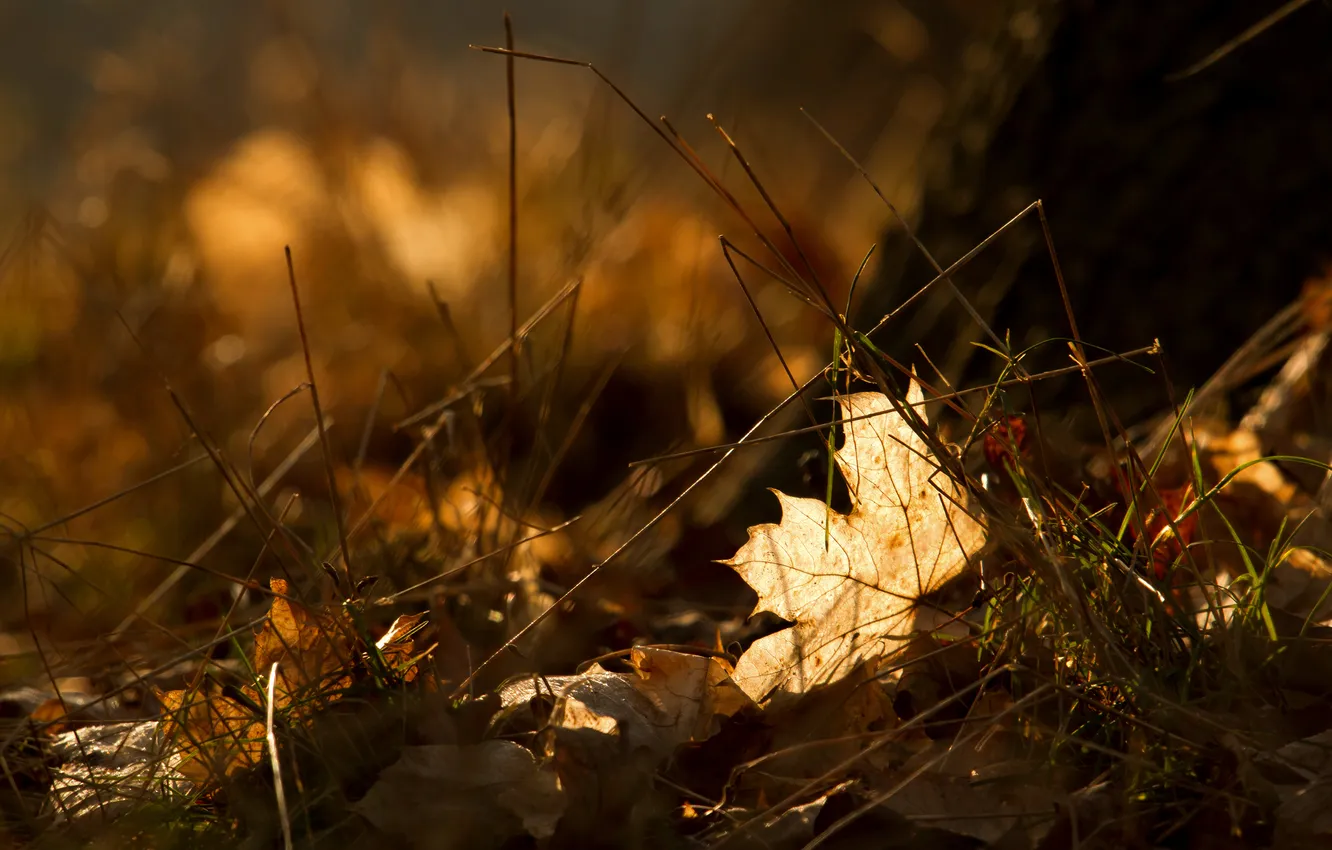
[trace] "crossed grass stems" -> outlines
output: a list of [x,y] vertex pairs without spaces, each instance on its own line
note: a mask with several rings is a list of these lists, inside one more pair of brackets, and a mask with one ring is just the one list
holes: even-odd
[[[919,435],[945,475],[964,484],[991,537],[988,550],[1022,566],[984,587],[969,610],[948,613],[971,634],[943,643],[929,655],[886,665],[880,678],[941,653],[973,652],[987,671],[896,729],[866,735],[862,752],[757,814],[697,794],[659,774],[658,780],[703,806],[711,818],[705,832],[723,844],[839,783],[869,754],[913,728],[929,727],[935,714],[999,686],[1015,699],[998,715],[964,717],[954,748],[973,743],[997,721],[1021,717],[1048,762],[1062,755],[1124,783],[1125,794],[1157,813],[1165,838],[1221,799],[1232,811],[1250,806],[1241,788],[1204,781],[1213,738],[1221,732],[1257,746],[1244,732],[1214,718],[1206,705],[1262,686],[1240,659],[1274,660],[1289,643],[1277,633],[1262,590],[1271,569],[1290,555],[1289,535],[1264,552],[1251,551],[1219,510],[1225,537],[1238,546],[1247,573],[1225,588],[1198,578],[1193,549],[1211,545],[1206,529],[1182,552],[1180,569],[1190,568],[1205,608],[1197,618],[1171,611],[1162,592],[1143,578],[1144,546],[1127,543],[1130,526],[1146,541],[1145,496],[1160,504],[1153,480],[1172,441],[1184,441],[1191,461],[1194,497],[1161,533],[1178,534],[1178,524],[1206,507],[1243,466],[1207,489],[1193,440],[1186,440],[1192,410],[1270,367],[1288,348],[1298,324],[1298,310],[1286,310],[1241,348],[1198,393],[1191,392],[1151,431],[1136,439],[1103,400],[1093,369],[1121,362],[1155,373],[1138,358],[1155,357],[1173,400],[1158,344],[1090,359],[1077,326],[1042,202],[1034,201],[950,266],[943,268],[864,168],[810,115],[810,122],[865,180],[937,274],[867,332],[847,325],[854,290],[874,248],[865,255],[842,310],[833,305],[790,224],[734,140],[708,116],[795,255],[790,258],[664,116],[655,123],[623,90],[590,63],[513,50],[511,23],[506,20],[506,46],[475,49],[505,56],[510,110],[509,335],[444,398],[403,419],[397,427],[418,432],[417,446],[351,526],[338,500],[325,416],[320,408],[294,262],[287,252],[289,279],[308,379],[264,412],[255,435],[276,407],[308,390],[316,416],[315,428],[262,483],[226,457],[159,369],[163,385],[205,453],[35,529],[2,516],[10,557],[18,563],[26,605],[28,567],[41,558],[87,582],[45,546],[68,543],[130,553],[177,567],[112,633],[117,639],[138,620],[156,627],[146,613],[189,570],[202,571],[236,585],[238,593],[213,638],[123,686],[145,685],[158,673],[240,637],[264,619],[228,629],[245,591],[272,594],[253,575],[270,556],[290,578],[321,566],[341,598],[363,605],[387,605],[483,562],[505,565],[517,547],[580,521],[580,516],[549,529],[533,529],[520,519],[541,502],[556,470],[617,364],[613,361],[597,378],[539,480],[524,496],[481,503],[511,522],[512,533],[484,553],[390,596],[363,599],[370,580],[356,575],[352,544],[376,528],[375,511],[406,474],[437,450],[437,438],[454,427],[461,404],[501,387],[511,408],[543,386],[538,419],[545,428],[569,351],[580,280],[574,278],[520,326],[516,310],[517,226],[512,64],[518,59],[585,68],[652,130],[751,232],[767,261],[720,236],[721,252],[792,386],[792,392],[733,443],[666,454],[631,464],[645,468],[707,453],[721,455],[633,535],[470,671],[451,693],[456,702],[472,698],[477,677],[505,653],[523,653],[524,639],[553,612],[580,594],[738,450],[806,433],[818,433],[828,454],[827,498],[830,512],[837,422],[822,422],[809,403],[810,389],[849,391],[853,382],[874,386]],[[1128,505],[1116,528],[1102,512],[1052,482],[1046,471],[1020,459],[1008,468],[1021,510],[999,499],[964,468],[966,453],[1012,405],[1007,390],[1071,372],[1082,375],[1108,452],[1127,458],[1113,470]],[[1066,344],[1072,365],[1032,374],[1025,366],[1035,348],[1014,352],[954,284],[952,276],[1008,230],[1034,214],[1039,221],[1057,288],[1069,322],[1069,337],[1043,342]],[[212,461],[240,506],[184,560],[50,533],[61,525],[205,460]],[[872,337],[919,299],[941,286],[972,319],[1002,366],[994,383],[956,390],[935,367],[935,379],[919,376],[876,346]],[[753,297],[737,257],[822,315],[834,328],[833,358],[804,383],[797,381]],[[292,498],[274,514],[266,499],[285,474],[317,442],[321,444],[337,533],[336,551],[318,554],[285,524]],[[199,563],[236,525],[249,520],[265,540],[244,579],[217,572]],[[567,314],[561,353],[551,371],[519,383],[529,335],[563,308]],[[902,381],[920,382],[930,404],[944,404],[966,427],[961,446],[947,446],[903,398]],[[290,730],[283,714],[304,707],[296,699],[274,719],[270,692],[267,724],[286,845],[292,842],[274,731]],[[390,375],[385,370],[352,468],[358,489],[371,430]],[[841,819],[815,843],[821,842],[906,785],[919,771]],[[11,791],[22,799],[10,750],[24,729],[15,729],[0,750],[0,763]],[[1149,719],[1167,711],[1188,718],[1201,733],[1192,738]],[[68,721],[119,695],[118,689],[80,708],[66,705]],[[53,683],[58,676],[35,633],[39,662]],[[736,767],[734,778],[798,747]],[[442,323],[453,329],[448,305],[434,298]],[[172,813],[186,819],[201,817],[197,808],[180,808]],[[794,428],[796,402],[811,424]],[[1039,411],[1032,411],[1037,441],[1042,441]],[[504,457],[488,457],[492,469],[505,470]],[[264,671],[249,671],[262,694]],[[1303,458],[1277,458],[1291,462],[1327,467]],[[503,362],[508,376],[490,375]],[[397,684],[376,674],[377,685]]]

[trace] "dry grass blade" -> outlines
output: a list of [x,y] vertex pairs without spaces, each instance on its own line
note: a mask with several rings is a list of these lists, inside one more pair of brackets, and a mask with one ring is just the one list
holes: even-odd
[[201,455],[176,465],[146,479],[62,516],[25,531],[20,539],[35,536],[106,506],[117,500],[150,486],[193,466],[198,463],[207,459],[207,455]]
[[276,735],[274,727],[275,687],[278,675],[279,664],[276,660],[269,670],[266,697],[265,735],[274,779],[274,792],[278,815],[282,829],[283,845],[287,850],[291,850],[293,846],[291,823],[287,804]]
[[[751,439],[742,443],[728,443],[669,453],[631,462],[630,467],[650,465],[672,460],[697,456],[735,448],[752,446],[805,434],[826,431],[831,422],[786,430],[780,433]],[[1082,371],[1082,366],[1074,365],[1040,372],[1028,378],[1015,378],[955,391],[932,397],[921,405],[942,401],[958,400],[974,394],[991,394],[996,390],[1029,385],[1031,381],[1046,379]],[[1160,348],[1155,344],[1088,362],[1089,367],[1127,362],[1134,357],[1158,354]],[[859,416],[839,419],[844,424],[879,414],[868,414],[863,417]]]
[[710,113],[707,118],[722,137],[769,210],[778,221],[804,266],[803,270],[790,269],[800,279],[807,275],[812,297],[822,302],[824,307],[829,310],[833,309],[828,297],[816,275],[816,270],[806,255],[787,218],[781,211],[744,155],[731,137]]
[[526,544],[561,531],[577,523],[582,518],[574,517],[551,528],[512,541],[506,545],[454,566],[443,572],[409,586],[381,600],[381,604],[389,604],[399,600],[423,588],[459,573],[474,565],[485,562],[495,557],[512,551]]
[[[806,845],[805,850],[812,850],[830,840],[839,832],[904,789],[935,765],[948,757],[954,748],[960,749],[985,735],[988,730],[981,728],[957,740],[953,747],[926,761],[891,788],[872,797],[855,810],[830,825],[811,842]],[[1012,705],[1005,713],[1016,714],[1019,710],[1036,703],[1045,698],[1054,687],[1045,684]]]
[[284,248],[288,275],[288,279],[296,315],[297,323],[317,428],[321,445],[330,500],[332,505],[342,557],[343,575],[347,589],[356,586],[346,529],[333,466],[333,459],[327,435],[326,422],[319,398],[305,322],[303,315],[292,254],[290,246]]
[[[677,495],[672,501],[572,586],[556,601],[506,641],[504,645],[483,661],[452,693],[455,699],[469,692],[469,688],[476,676],[525,637],[563,604],[579,593],[598,576],[603,569],[631,548],[635,542],[654,527],[678,504],[723,464],[736,449],[730,449]],[[790,403],[822,378],[816,374],[804,384],[756,422],[742,438],[741,442],[758,431]]]
[[[78,208],[79,228],[34,212],[0,259],[0,274],[30,288],[52,258],[27,255],[64,237],[87,251],[79,279],[43,289],[75,329],[91,323],[107,277],[129,295],[121,321],[147,359],[214,468],[168,509],[128,518],[89,514],[203,459],[158,472],[135,446],[96,457],[114,486],[56,486],[101,420],[62,415],[48,456],[18,458],[51,493],[0,493],[0,567],[15,570],[13,612],[27,628],[0,629],[0,670],[35,686],[0,693],[0,840],[94,838],[109,844],[363,845],[824,847],[888,841],[899,846],[1323,846],[1319,790],[1330,782],[1332,528],[1316,511],[1328,494],[1326,457],[1327,315],[1286,310],[1246,344],[1164,424],[1122,419],[1105,399],[1112,364],[1134,365],[1169,387],[1160,345],[1098,347],[1071,301],[1088,266],[1080,250],[1066,280],[1045,205],[989,197],[937,239],[958,260],[944,266],[911,220],[936,221],[934,198],[967,199],[931,168],[914,211],[896,196],[906,153],[953,169],[952,154],[1003,138],[952,109],[953,83],[1032,67],[1058,14],[1077,16],[1056,0],[1005,0],[996,14],[1004,45],[948,4],[903,3],[854,28],[894,54],[915,17],[923,62],[953,43],[938,21],[959,17],[965,76],[927,87],[913,70],[894,137],[874,138],[860,103],[826,109],[847,145],[813,122],[840,156],[763,178],[762,145],[795,141],[772,133],[766,95],[696,147],[590,63],[516,50],[513,19],[503,16],[503,68],[474,55],[483,89],[448,68],[416,67],[389,25],[365,29],[370,86],[346,93],[322,54],[337,40],[308,34],[282,1],[246,82],[292,121],[242,141],[188,193],[262,196],[221,242],[192,221],[159,240],[141,238],[135,223],[82,221],[121,196],[120,179]],[[146,787],[132,819],[112,817],[121,779],[90,769],[84,790],[105,821],[76,823],[66,790],[132,716],[146,763],[187,788]],[[283,242],[309,247],[304,294],[286,249],[287,297],[214,256],[252,230],[267,231],[249,270],[267,269]],[[164,399],[153,422],[125,415],[122,392],[87,392],[118,409],[106,419],[157,446],[184,433]],[[121,230],[168,249],[199,286],[182,287],[123,247]],[[659,36],[652,13],[631,9],[605,62],[634,63],[634,28]],[[1238,430],[1208,415],[1280,369]],[[1309,2],[1272,0],[1282,8],[1184,73],[1196,73]],[[886,286],[898,260],[914,279],[900,294],[856,291],[862,273]],[[517,110],[518,59],[584,69],[524,78],[524,112]],[[316,420],[279,435],[291,400],[308,388]],[[986,80],[990,122],[1028,83]],[[159,325],[216,306],[185,347]],[[1022,295],[1018,280],[1046,278],[1037,225],[1058,286]],[[120,55],[94,69],[122,103]],[[264,442],[290,445],[305,436],[265,479]],[[415,127],[422,102],[444,91],[438,125]],[[21,338],[19,367],[44,364],[45,350]],[[110,357],[101,379],[121,390],[130,369]],[[407,313],[389,345],[366,330]],[[189,595],[171,589],[192,569],[209,574]],[[323,406],[356,429],[341,443]],[[123,574],[152,592],[126,601]],[[927,333],[955,326],[941,353]],[[267,195],[306,194],[288,211]],[[114,631],[93,620],[115,602]],[[23,429],[58,420],[19,413]],[[210,397],[205,421],[185,401]],[[323,464],[296,464],[319,444]],[[851,306],[875,315],[855,329]],[[680,450],[613,468],[664,447]]]
[[[759,323],[768,342],[779,361],[793,389],[799,389],[799,383],[792,372],[778,344],[744,280],[731,257],[730,253],[733,247],[726,237],[722,235],[719,239],[726,262],[752,311]],[[801,400],[811,424],[817,422],[815,414],[802,395]]]
[[[508,295],[509,304],[510,336],[515,341],[509,351],[510,359],[510,391],[511,399],[518,394],[520,343],[518,336],[518,230],[519,224],[517,186],[517,120],[515,86],[515,58],[511,53],[506,58],[506,99],[508,122]],[[510,14],[506,10],[503,15],[506,48],[510,51],[514,50],[513,24]]]
[[[165,595],[191,570],[193,565],[210,553],[239,523],[245,516],[244,508],[238,508],[219,525],[217,529],[195,548],[174,571],[136,605],[135,609],[120,622],[109,634],[109,639],[113,641],[119,637]],[[284,478],[291,469],[318,440],[318,429],[312,429],[275,469],[256,488],[257,497],[264,498]]]
[[[647,115],[623,90],[591,63],[559,57],[485,46],[472,45],[473,49],[483,52],[555,64],[586,68],[607,86],[713,190],[746,225],[769,253],[788,271],[790,278],[777,278],[787,281],[792,291],[836,324],[840,319],[817,284],[802,287],[794,281],[802,281],[801,275],[755,221],[745,208],[711,171],[702,160],[663,117],[661,121],[669,133],[650,120]],[[757,183],[757,177],[746,167],[747,173]],[[760,191],[767,199],[767,192],[760,187]],[[784,217],[777,213],[780,220],[785,222]],[[738,149],[732,147],[739,157]]]
[[1223,364],[1192,397],[1189,404],[1175,416],[1163,418],[1144,443],[1142,454],[1154,457],[1161,449],[1174,429],[1176,420],[1184,420],[1196,410],[1206,411],[1211,404],[1231,389],[1252,377],[1257,365],[1265,362],[1272,353],[1299,331],[1303,321],[1300,303],[1293,303],[1267,322],[1227,358]]
[[1221,61],[1243,45],[1253,40],[1283,20],[1311,3],[1313,0],[1289,0],[1285,4],[1272,12],[1197,62],[1181,71],[1168,75],[1165,80],[1175,82],[1197,74]]
[[[554,311],[557,307],[576,293],[582,285],[582,279],[573,279],[556,293],[519,328],[517,336],[502,341],[494,351],[472,369],[469,373],[446,398],[432,404],[396,423],[395,428],[402,429],[416,425],[430,418],[447,412],[450,407],[468,396],[481,378],[487,371]],[[440,418],[433,426],[436,430],[444,424]]]
[[[253,492],[235,466],[227,460],[213,440],[199,424],[182,397],[178,394],[165,374],[156,364],[142,340],[122,314],[117,313],[117,320],[152,366],[175,408],[205,450],[229,489],[235,496],[245,514],[261,534],[276,525],[268,515],[262,502]],[[280,556],[287,555],[295,561],[300,561],[290,542],[284,536],[282,548],[274,551]]]
[[769,806],[758,814],[742,823],[714,846],[715,850],[726,847],[808,796],[812,791],[833,786],[858,764],[870,759],[874,754],[891,745],[893,741],[925,724],[957,701],[983,689],[1001,676],[1014,672],[1012,668],[1003,667],[992,670],[975,682],[969,683],[935,705],[889,731],[877,734],[872,742],[854,755],[838,763],[816,778],[806,783],[786,797]]
[[[946,272],[919,238],[896,206],[886,196],[866,169],[842,146],[840,142],[806,111],[801,111],[819,131],[858,172],[871,187],[893,215],[894,220],[903,228],[913,243],[934,269],[938,277],[946,283],[959,303],[986,334],[1000,351],[1008,353],[1007,346],[976,311],[952,281],[950,274]],[[1025,211],[1017,215],[1014,220],[1024,215]]]

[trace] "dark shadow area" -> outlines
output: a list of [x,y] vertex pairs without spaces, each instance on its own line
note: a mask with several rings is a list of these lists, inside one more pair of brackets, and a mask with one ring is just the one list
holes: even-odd
[[[1035,199],[1043,199],[1082,336],[1089,342],[1121,351],[1161,338],[1177,391],[1202,383],[1243,341],[1296,295],[1302,282],[1327,262],[1332,238],[1327,209],[1332,185],[1332,11],[1314,3],[1215,64],[1183,79],[1168,79],[1233,38],[1281,3],[1184,2],[1067,2],[1047,53],[980,157],[975,182],[967,182],[965,167],[935,174],[926,195],[920,236],[944,266],[951,263]],[[1070,333],[1038,224],[1034,216],[1005,235],[956,277],[961,290],[976,300],[999,334],[1010,328],[1015,349]],[[919,340],[933,356],[981,335],[960,311],[950,306],[939,319],[904,316],[905,334],[884,333],[902,354]],[[935,274],[901,235],[893,237],[885,273],[896,284],[883,286],[863,315],[875,319]],[[1138,370],[1110,366],[1097,374],[1121,413],[1132,420],[1161,408],[1166,395],[1148,391]],[[1044,384],[1041,395],[1060,407],[1086,402],[1080,377]],[[968,368],[972,380],[994,374],[995,358],[980,354]],[[1059,344],[1038,361],[1048,366],[1066,365],[1066,348]]]

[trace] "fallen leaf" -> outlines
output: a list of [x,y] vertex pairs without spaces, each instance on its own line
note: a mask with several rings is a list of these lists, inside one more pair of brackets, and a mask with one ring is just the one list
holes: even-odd
[[404,747],[400,760],[386,769],[364,797],[352,807],[381,832],[415,846],[498,846],[523,832],[539,840],[551,837],[566,807],[566,799],[555,773],[539,764],[530,751],[511,741],[492,740],[470,745],[428,745]]
[[161,726],[152,720],[134,724],[112,723],[89,726],[55,736],[51,743],[51,753],[63,762],[52,770],[51,785],[46,798],[46,808],[58,822],[96,820],[101,826],[145,804],[166,801],[179,802],[187,799],[195,786],[180,769],[181,756],[166,753]]
[[1134,523],[1129,526],[1129,535],[1134,541],[1150,551],[1152,562],[1152,575],[1159,581],[1165,581],[1171,576],[1175,564],[1195,538],[1198,524],[1198,513],[1191,513],[1176,522],[1175,518],[1196,498],[1190,482],[1182,486],[1149,488],[1138,495],[1139,509],[1143,516],[1142,524]]
[[413,682],[418,674],[418,667],[411,661],[414,644],[412,637],[423,627],[427,612],[412,615],[399,615],[386,632],[376,643],[376,647],[387,668],[395,673],[405,682]]
[[[334,613],[313,611],[288,601],[289,587],[283,579],[273,579],[269,582],[274,595],[269,615],[256,637],[252,665],[253,670],[266,673],[276,662],[279,678],[275,690],[275,704],[279,710],[312,696],[316,704],[325,704],[337,698],[352,683],[348,671],[355,661],[356,634],[345,611]],[[316,705],[301,706],[313,710]]]
[[1004,471],[1007,465],[1016,465],[1018,457],[1029,459],[1029,446],[1028,431],[1025,419],[1020,416],[1006,416],[995,423],[991,430],[985,436],[983,442],[983,452],[990,466],[997,471]]
[[173,753],[180,756],[179,772],[200,786],[206,786],[220,778],[262,764],[264,757],[264,724],[249,708],[219,693],[208,693],[198,690],[177,690],[157,695],[164,708],[163,732],[165,738],[174,744]]
[[717,718],[731,716],[751,704],[750,700],[731,679],[729,665],[717,658],[648,647],[637,647],[632,650],[630,662],[637,674],[636,688],[651,700],[658,714],[659,722],[666,725],[660,731],[677,743],[705,740],[713,734]]
[[[732,678],[754,701],[761,701],[778,692],[798,694],[848,675],[857,665],[889,654],[907,638],[917,600],[959,573],[984,541],[984,529],[964,511],[965,492],[934,465],[925,442],[880,393],[859,393],[838,399],[847,418],[845,442],[835,456],[850,491],[854,509],[846,516],[830,510],[821,500],[793,497],[774,491],[782,507],[782,522],[751,527],[749,540],[728,563],[758,592],[757,610],[768,610],[795,625],[758,640],[742,656]],[[924,400],[919,385],[913,380],[905,403],[916,405]]]
[[[256,636],[250,668],[263,676],[277,664],[274,709],[285,714],[285,722],[308,719],[321,709],[341,699],[356,677],[367,672],[368,653],[345,608],[314,611],[288,599],[288,583],[274,578],[269,585],[275,595],[268,616]],[[157,693],[164,709],[163,732],[174,744],[174,754],[181,757],[179,772],[205,788],[223,778],[266,762],[263,686],[257,683],[240,688],[240,697],[231,698],[211,687]],[[413,635],[419,628],[424,614],[399,616],[375,646],[386,667],[403,682],[415,681],[418,671],[413,659]]]
[[1275,780],[1273,787],[1279,803],[1273,815],[1276,840],[1272,846],[1325,846],[1332,833],[1332,731],[1324,731],[1303,739],[1290,742],[1271,753],[1259,753],[1254,762]]
[[917,727],[896,732],[893,744],[865,754],[866,747],[874,737],[898,728],[900,724],[885,684],[877,680],[868,666],[862,666],[838,681],[799,698],[768,705],[762,715],[762,750],[739,760],[747,763],[732,773],[727,784],[730,794],[747,803],[757,799],[782,800],[791,793],[792,783],[812,782],[816,785],[842,769],[849,759],[862,759],[858,764],[864,770],[879,770],[902,760],[901,752],[916,745],[916,738],[925,736]]
[[612,672],[595,663],[580,675],[518,678],[499,688],[502,707],[491,728],[540,730],[536,743],[558,779],[568,802],[560,833],[597,835],[604,847],[625,844],[641,819],[657,817],[660,811],[654,800],[655,772],[686,743],[704,740],[713,734],[717,717],[731,715],[752,703],[730,679],[728,666],[719,659],[649,647],[636,647],[630,657],[631,673]]
[[528,707],[534,698],[554,698],[551,726],[569,730],[590,729],[619,739],[624,754],[642,751],[654,758],[664,758],[682,744],[711,736],[716,718],[730,716],[752,703],[732,680],[726,665],[719,659],[649,647],[639,647],[632,650],[630,661],[634,674],[613,673],[594,663],[581,675],[515,679],[500,689],[504,715]]
[[[926,772],[909,780],[884,801],[887,807],[919,824],[975,838],[989,845],[1015,830],[1026,836],[1028,846],[1034,846],[1051,827],[1056,815],[1054,793],[1036,783],[975,783],[964,778]],[[877,779],[877,784],[892,788],[903,778],[891,775]]]
[[[1261,441],[1255,433],[1240,428],[1224,433],[1198,431],[1207,483],[1233,476],[1215,497],[1216,508],[1233,523],[1243,542],[1259,552],[1280,539],[1285,555],[1268,566],[1263,591],[1268,604],[1294,615],[1321,620],[1331,613],[1327,590],[1332,581],[1332,563],[1322,554],[1332,548],[1332,525],[1316,499],[1300,489],[1274,460],[1264,457]],[[1210,547],[1215,556],[1213,570],[1239,576],[1246,571],[1231,543],[1224,538]]]
[[66,721],[69,713],[63,701],[58,698],[50,698],[38,706],[29,716],[30,721],[38,728],[40,734],[50,737],[64,733],[69,730],[69,725]]
[[[848,782],[836,786],[808,802],[792,806],[769,819],[754,822],[753,826],[734,833],[728,840],[728,845],[742,850],[797,850],[806,846],[815,836],[816,822],[829,798],[847,791],[853,784]],[[754,815],[760,812],[733,811],[731,815],[750,821],[745,815]]]

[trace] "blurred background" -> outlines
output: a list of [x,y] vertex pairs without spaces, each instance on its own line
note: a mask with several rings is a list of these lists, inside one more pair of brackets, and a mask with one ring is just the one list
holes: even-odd
[[[750,266],[740,263],[754,308],[724,260],[719,233],[758,255],[754,233],[606,86],[581,67],[517,61],[518,324],[574,279],[582,284],[534,330],[513,367],[506,358],[463,393],[443,435],[403,420],[450,394],[509,335],[506,60],[468,48],[505,42],[500,4],[275,0],[203,6],[178,0],[0,0],[0,402],[0,517],[15,538],[190,460],[185,468],[4,550],[1,652],[25,653],[39,634],[77,643],[105,634],[141,607],[136,633],[215,620],[230,605],[229,586],[197,570],[168,581],[238,503],[199,445],[201,431],[254,483],[291,461],[266,498],[322,555],[336,543],[320,451],[303,444],[315,420],[303,394],[264,412],[307,380],[282,248],[291,246],[344,508],[361,515],[423,441],[429,448],[393,492],[366,572],[401,570],[403,547],[430,563],[389,579],[397,588],[512,539],[516,527],[585,518],[541,550],[504,562],[511,584],[430,601],[460,623],[512,623],[511,631],[623,542],[706,466],[692,459],[629,470],[630,460],[733,440],[830,358],[829,322]],[[1092,3],[1079,0],[884,0],[630,3],[510,2],[517,49],[594,63],[652,119],[664,114],[770,235],[781,231],[705,116],[728,130],[788,220],[833,303],[842,305],[865,252],[878,245],[850,312],[857,327],[869,327],[934,275],[877,195],[799,110],[804,107],[858,160],[946,266],[1032,201],[1043,197],[1085,337],[1114,350],[1163,339],[1176,382],[1196,384],[1293,295],[1325,258],[1332,149],[1332,18],[1318,2],[1195,76],[1171,79],[1281,5],[1275,2]],[[708,597],[745,613],[745,591],[709,560],[731,555],[751,523],[775,518],[760,486],[821,493],[821,473],[797,462],[820,444],[812,437],[741,454],[637,545],[623,594],[607,591],[594,645],[615,648],[644,628],[643,599],[697,595],[650,613],[657,624]],[[984,317],[1018,347],[1069,334],[1038,223],[1031,218],[1005,234],[956,280]],[[981,330],[942,294],[922,301],[884,334],[884,348],[960,381],[994,377],[1000,364],[976,353]],[[227,576],[268,575],[260,531],[243,523],[197,561]],[[1104,378],[1130,420],[1165,408],[1163,382],[1122,369]],[[1052,382],[1045,401],[1074,415],[1085,391]],[[1067,364],[1059,344],[1040,364]],[[786,359],[777,361],[755,308]]]

